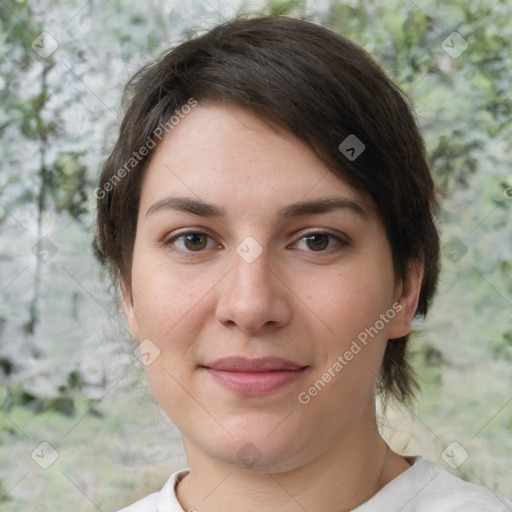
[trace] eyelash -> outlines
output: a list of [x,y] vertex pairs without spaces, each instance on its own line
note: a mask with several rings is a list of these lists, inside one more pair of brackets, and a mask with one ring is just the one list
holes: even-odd
[[[177,251],[188,257],[193,257],[199,254],[204,253],[206,249],[203,249],[199,251],[192,251],[174,247],[174,242],[179,239],[182,239],[188,235],[202,235],[214,240],[211,236],[204,232],[197,230],[188,230],[179,233],[164,241],[164,245],[174,251]],[[295,246],[301,241],[315,235],[325,235],[336,241],[339,246],[344,247],[349,246],[349,241],[330,231],[326,230],[320,230],[316,231],[311,231],[303,234],[298,241],[293,244]],[[317,251],[305,251],[307,252],[323,254],[331,254],[340,248],[332,250],[332,249]]]

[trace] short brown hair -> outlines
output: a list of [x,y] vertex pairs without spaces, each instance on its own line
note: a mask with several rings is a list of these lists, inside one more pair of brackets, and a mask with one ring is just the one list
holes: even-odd
[[[199,102],[219,100],[233,102],[286,129],[308,145],[329,169],[373,201],[387,232],[397,277],[403,280],[411,263],[420,260],[424,265],[424,274],[416,314],[425,316],[435,291],[439,269],[439,237],[434,220],[435,188],[426,159],[424,145],[407,98],[364,50],[342,36],[310,22],[281,16],[262,16],[237,19],[215,27],[204,35],[183,42],[140,70],[126,85],[125,94],[128,104],[117,141],[103,167],[97,191],[97,229],[94,245],[96,257],[109,269],[115,283],[129,288],[141,182],[150,155],[140,158],[119,180],[119,172],[130,158],[154,136],[155,131],[193,98]],[[407,357],[408,336],[388,341],[378,384],[385,398],[394,397],[402,403],[408,403],[417,384]],[[343,143],[351,135],[364,144],[364,150],[356,159],[353,152],[343,153]]]

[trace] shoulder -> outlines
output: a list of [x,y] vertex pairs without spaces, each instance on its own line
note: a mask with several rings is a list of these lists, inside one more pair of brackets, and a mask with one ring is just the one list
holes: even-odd
[[124,508],[117,512],[158,512],[158,500],[160,492],[155,492],[151,494]]
[[440,511],[455,512],[485,512],[496,512],[507,511],[512,512],[512,503],[508,500],[486,487],[464,481],[443,468],[439,463],[420,458],[418,469],[429,478],[425,494],[420,492],[420,496],[424,494],[420,503],[424,503],[423,507],[418,507],[418,512]]
[[183,510],[178,501],[176,495],[175,488],[177,484],[189,471],[189,468],[176,472],[171,475],[160,491],[155,492],[120,510],[117,512],[159,512],[165,510],[165,512],[182,512]]
[[[412,500],[413,505],[410,511],[419,512],[500,512],[505,511],[512,512],[512,503],[505,498],[498,495],[488,488],[464,481],[443,468],[439,463],[420,457],[415,457],[413,466],[414,470],[410,476],[410,480],[415,484],[416,498]],[[407,478],[404,478],[404,485],[407,485]],[[408,470],[403,475],[407,476]]]
[[439,464],[425,459],[423,465],[427,466],[431,468],[431,472],[435,475],[432,479],[432,485],[430,490],[431,496],[421,498],[417,511],[420,512],[442,511],[451,512],[512,512],[512,503],[507,499],[497,494],[486,487],[470,483],[462,480],[446,470]]
[[512,502],[485,487],[466,482],[446,470],[438,463],[419,456],[410,458],[412,466],[392,481],[367,502],[356,509],[354,512],[395,512],[399,510],[403,512],[512,512]]

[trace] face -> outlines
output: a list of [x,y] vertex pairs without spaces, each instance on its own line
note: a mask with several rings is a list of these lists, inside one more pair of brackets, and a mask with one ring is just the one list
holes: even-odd
[[408,334],[416,305],[421,275],[413,272],[404,283],[396,283],[389,244],[382,223],[371,204],[339,177],[327,169],[308,147],[287,132],[269,126],[244,109],[235,105],[199,104],[166,136],[153,155],[143,180],[132,267],[131,290],[124,294],[124,304],[131,332],[152,354],[145,369],[156,398],[183,435],[186,450],[241,467],[252,457],[255,471],[281,471],[301,466],[356,432],[361,436],[373,416],[375,385],[387,340]]

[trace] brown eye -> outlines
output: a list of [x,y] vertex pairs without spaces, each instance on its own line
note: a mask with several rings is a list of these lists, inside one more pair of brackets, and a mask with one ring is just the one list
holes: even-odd
[[325,249],[329,244],[329,235],[323,234],[313,234],[305,237],[308,248],[314,251],[321,251]]
[[197,251],[201,250],[205,248],[207,244],[207,235],[198,233],[191,233],[183,236],[185,248],[191,251]]
[[349,245],[349,240],[330,232],[324,231],[320,231],[316,232],[311,232],[301,237],[291,248],[307,251],[305,252],[331,253],[341,249]]
[[202,252],[206,249],[210,249],[216,246],[213,239],[208,235],[206,233],[193,231],[187,231],[170,238],[164,242],[164,245],[171,249],[175,249],[181,251],[181,253],[189,254]]

